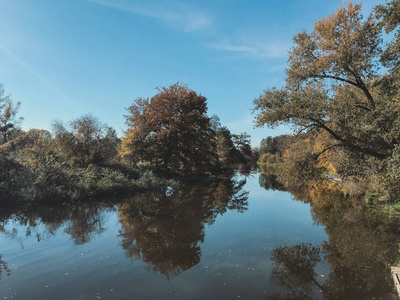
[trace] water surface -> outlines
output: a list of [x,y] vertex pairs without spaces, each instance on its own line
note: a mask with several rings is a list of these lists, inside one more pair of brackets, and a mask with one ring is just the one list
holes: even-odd
[[[18,210],[5,208],[1,210],[0,237],[0,299],[232,299],[236,298],[253,299],[366,299],[388,295],[392,289],[388,267],[397,259],[399,239],[397,220],[383,221],[375,215],[367,215],[362,208],[348,207],[336,198],[332,207],[317,207],[298,195],[292,196],[273,177],[261,174],[252,174],[248,177],[238,176],[224,179],[212,186],[195,186],[145,194],[116,202],[88,203],[74,206],[52,207],[29,206]],[[320,196],[330,198],[330,194]]]

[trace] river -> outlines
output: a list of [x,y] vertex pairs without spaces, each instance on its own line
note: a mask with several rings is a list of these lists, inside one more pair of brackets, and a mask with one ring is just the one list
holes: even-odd
[[317,199],[333,195],[314,187],[312,200],[287,192],[272,176],[259,173],[253,173],[247,176],[240,175],[222,180],[212,186],[197,186],[144,194],[121,201],[106,201],[59,207],[28,205],[22,208],[1,208],[0,220],[0,299],[275,299],[391,299],[392,286],[389,267],[398,260],[399,232],[398,219],[354,203],[347,199],[332,199],[319,206]]

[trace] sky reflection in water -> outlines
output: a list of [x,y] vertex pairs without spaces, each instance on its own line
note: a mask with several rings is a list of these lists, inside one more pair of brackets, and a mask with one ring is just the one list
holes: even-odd
[[[398,233],[392,231],[395,225],[380,220],[377,214],[368,215],[360,208],[342,205],[341,210],[313,205],[311,213],[310,199],[295,201],[271,175],[253,174],[247,177],[239,176],[222,180],[211,187],[199,186],[176,190],[167,194],[157,193],[144,194],[117,203],[99,204],[92,203],[79,206],[45,208],[1,209],[0,233],[0,297],[15,297],[35,299],[115,298],[124,299],[200,299],[248,298],[257,299],[304,299],[357,298],[361,291],[350,283],[353,282],[371,294],[386,294],[391,288],[387,265],[397,256]],[[369,244],[370,254],[363,250],[366,246],[351,244],[352,240]],[[379,230],[380,238],[369,236],[378,233],[373,230]],[[336,204],[342,201],[337,196],[333,200]],[[328,209],[332,210],[331,217],[327,216]],[[351,223],[353,229],[343,228]],[[375,223],[367,224],[372,217]],[[358,274],[368,278],[357,278]],[[332,197],[328,192],[324,197]]]

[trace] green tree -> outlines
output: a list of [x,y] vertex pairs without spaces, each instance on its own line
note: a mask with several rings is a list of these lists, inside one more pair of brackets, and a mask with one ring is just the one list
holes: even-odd
[[102,123],[96,118],[90,115],[85,115],[70,122],[69,126],[65,126],[62,122],[56,121],[52,124],[54,135],[55,133],[54,142],[56,147],[62,156],[66,158],[70,162],[79,166],[86,166],[92,163],[102,164],[113,157],[117,154],[117,147],[119,144],[119,140],[116,135],[115,130]]
[[162,87],[157,89],[159,93],[149,99],[138,98],[128,109],[129,113],[126,117],[128,128],[123,139],[123,154],[130,154],[137,157],[141,160],[153,163],[160,167],[184,173],[193,173],[211,171],[217,166],[218,162],[214,137],[214,132],[211,127],[210,120],[206,115],[207,109],[206,98],[190,89],[185,85],[177,83],[167,87]]
[[12,135],[13,131],[15,131],[16,127],[22,120],[22,118],[17,116],[18,111],[20,107],[20,101],[14,104],[12,100],[10,95],[6,95],[2,84],[0,82],[0,132],[3,139],[2,143],[6,143]]
[[277,150],[277,149],[274,137],[268,136],[267,138],[263,138],[260,143],[260,154],[268,153],[275,154]]
[[218,131],[217,129],[216,136],[217,150],[218,156],[222,166],[226,167],[230,167],[235,164],[243,162],[242,156],[238,149],[236,148],[233,140],[233,136],[228,128],[224,126],[221,126]]
[[253,158],[252,155],[252,151],[250,143],[251,142],[250,135],[245,132],[244,133],[232,135],[233,143],[234,143],[236,148],[239,152],[241,157],[240,156],[240,160],[244,163],[251,162]]

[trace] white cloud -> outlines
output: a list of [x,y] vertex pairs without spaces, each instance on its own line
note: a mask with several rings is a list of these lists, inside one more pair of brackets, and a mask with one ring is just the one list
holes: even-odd
[[213,24],[211,17],[202,12],[187,6],[162,2],[146,1],[139,4],[124,0],[88,0],[97,4],[128,12],[134,14],[148,17],[163,21],[166,25],[185,32],[194,32],[204,30],[210,28]]
[[289,49],[291,45],[289,43],[273,42],[275,41],[266,42],[259,39],[251,38],[253,39],[241,39],[238,41],[233,42],[229,41],[220,42],[213,45],[212,46],[216,49],[232,52],[236,52],[255,58],[259,59],[272,58],[281,58],[286,57]]
[[218,50],[230,52],[257,59],[276,58],[282,58],[286,57],[292,42],[283,42],[272,39],[268,40],[248,30],[238,31],[232,35],[227,35],[221,32],[216,26],[210,13],[206,13],[185,4],[181,1],[177,1],[173,2],[169,1],[151,0],[139,2],[127,0],[87,0],[97,4],[124,11],[132,14],[139,15],[158,20],[170,27],[177,30],[191,33],[200,31],[210,33],[209,37],[214,37],[217,41],[210,40],[206,43],[213,48]]

